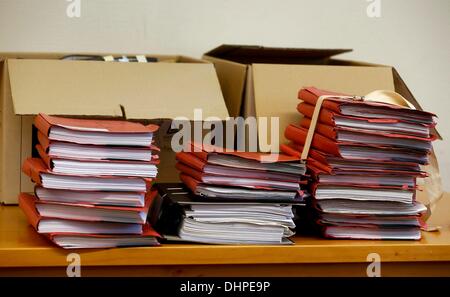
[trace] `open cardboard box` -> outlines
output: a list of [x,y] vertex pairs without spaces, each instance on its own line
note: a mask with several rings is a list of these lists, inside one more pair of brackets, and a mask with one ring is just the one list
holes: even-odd
[[33,192],[33,185],[28,177],[21,173],[21,165],[26,158],[32,155],[35,142],[32,125],[34,115],[40,112],[55,115],[80,117],[123,118],[145,122],[153,121],[161,125],[158,135],[158,144],[161,148],[158,181],[178,181],[178,174],[174,168],[175,160],[170,144],[170,119],[180,116],[193,120],[193,108],[203,108],[203,118],[211,116],[226,119],[228,114],[213,65],[205,61],[181,56],[150,56],[157,58],[159,62],[143,63],[128,63],[93,61],[64,61],[59,59],[67,54],[28,54],[0,53],[1,153],[0,202],[11,204],[17,203],[18,192]]
[[[217,72],[227,107],[231,116],[279,117],[279,127],[280,143],[285,143],[284,131],[288,124],[301,121],[301,115],[297,112],[296,107],[299,102],[297,95],[300,88],[308,86],[314,86],[321,89],[355,95],[364,95],[376,90],[387,90],[396,91],[413,104],[418,109],[422,109],[394,67],[355,61],[333,59],[335,55],[352,51],[351,49],[315,49],[293,48],[277,48],[241,45],[222,45],[202,55],[204,59],[213,62]],[[431,159],[431,164],[426,167],[431,177],[424,179],[424,190],[417,195],[427,204],[433,204],[442,194],[442,189],[436,157],[433,152]],[[262,135],[263,130],[259,129],[258,137],[261,148],[261,140],[271,139],[271,135]],[[270,134],[270,128],[266,133]]]

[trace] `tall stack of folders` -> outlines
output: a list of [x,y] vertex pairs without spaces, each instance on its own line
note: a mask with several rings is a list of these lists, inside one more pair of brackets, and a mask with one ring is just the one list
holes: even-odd
[[294,234],[295,227],[293,205],[302,204],[308,195],[304,188],[307,182],[304,176],[307,167],[298,158],[282,154],[271,154],[230,151],[211,146],[191,144],[191,149],[177,154],[177,168],[180,172],[180,179],[188,189],[190,193],[179,193],[162,188],[162,195],[183,206],[178,209],[183,212],[182,219],[176,233],[179,239],[186,241],[216,244],[287,244],[292,243],[288,238]]
[[34,195],[22,193],[19,198],[19,204],[31,224],[38,233],[45,235],[57,245],[66,248],[101,248],[131,246],[149,246],[158,244],[158,235],[147,222],[147,215],[151,204],[157,193],[151,189],[151,182],[157,176],[158,148],[153,145],[153,137],[159,126],[116,120],[76,119],[39,114],[35,119],[34,124],[38,131],[38,143],[35,148],[41,158],[28,158],[23,165],[23,172],[29,176],[36,185]]
[[[312,177],[311,191],[313,198],[312,209],[316,211],[315,221],[322,231],[325,237],[334,238],[379,239],[404,239],[417,240],[421,238],[420,228],[421,224],[420,216],[426,211],[425,206],[416,200],[416,179],[427,176],[420,166],[427,164],[434,137],[431,132],[435,124],[434,115],[427,112],[385,103],[339,98],[329,98],[322,103],[306,165]],[[285,131],[286,138],[292,142],[286,145],[282,145],[281,150],[289,154],[299,156],[302,151],[319,96],[328,95],[340,96],[338,94],[310,87],[299,90],[299,97],[302,101],[296,109],[304,116],[301,122],[289,125]]]

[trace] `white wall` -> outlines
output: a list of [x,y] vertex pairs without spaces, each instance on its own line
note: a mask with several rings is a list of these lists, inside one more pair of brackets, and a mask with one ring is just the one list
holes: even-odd
[[[397,68],[423,107],[438,114],[439,118],[438,128],[445,139],[450,139],[450,79],[450,0],[381,0],[381,18],[369,18],[365,12],[370,0],[214,0],[81,0],[81,18],[69,18],[66,14],[67,0],[0,0],[0,51],[103,51],[107,52],[180,53],[198,57],[205,51],[223,43],[253,44],[271,46],[353,48],[354,52],[341,57],[393,65]],[[450,157],[448,141],[435,143],[446,190],[450,192]]]

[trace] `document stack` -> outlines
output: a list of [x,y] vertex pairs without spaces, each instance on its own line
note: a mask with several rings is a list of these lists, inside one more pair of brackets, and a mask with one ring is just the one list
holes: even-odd
[[177,154],[178,162],[176,166],[181,171],[180,178],[193,194],[192,203],[183,203],[189,206],[186,212],[178,234],[182,240],[209,243],[236,244],[279,244],[292,243],[287,238],[293,235],[295,226],[292,205],[303,203],[307,193],[304,189],[306,182],[304,175],[307,167],[297,158],[281,154],[269,154],[241,152],[226,152],[216,147],[200,146],[193,144],[191,152],[182,152]]
[[313,179],[311,193],[314,198],[312,205],[317,212],[316,220],[323,231],[324,236],[332,238],[383,239],[406,239],[417,240],[421,238],[420,229],[421,225],[420,216],[426,209],[420,202],[416,201],[416,179],[427,175],[420,167],[428,163],[428,157],[432,148],[431,141],[435,138],[430,131],[435,126],[434,115],[427,112],[385,103],[343,98],[342,95],[310,87],[300,90],[299,97],[302,101],[296,109],[305,116],[300,123],[292,124],[285,129],[285,137],[291,141],[288,145],[282,145],[281,150],[286,153],[299,156],[304,147],[316,104],[321,96],[331,95],[342,97],[327,98],[322,104],[307,160],[307,167]]
[[147,215],[152,202],[157,194],[151,187],[152,180],[157,176],[158,148],[153,145],[153,136],[159,127],[154,125],[145,125],[125,121],[107,120],[73,119],[39,114],[35,119],[34,124],[38,131],[36,150],[41,158],[28,158],[22,166],[23,172],[29,176],[36,185],[34,196],[23,192],[19,198],[19,203],[30,223],[39,234],[44,234],[57,245],[66,248],[106,248],[113,247],[158,245],[157,234],[147,222]]

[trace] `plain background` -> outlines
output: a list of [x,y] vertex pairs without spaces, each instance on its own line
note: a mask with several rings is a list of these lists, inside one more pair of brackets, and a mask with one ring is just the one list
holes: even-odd
[[371,0],[202,0],[81,0],[81,16],[77,18],[68,18],[65,8],[71,3],[66,0],[0,0],[0,52],[16,51],[89,52],[110,52],[164,54],[182,54],[199,57],[206,51],[223,43],[291,47],[353,48],[354,52],[339,57],[391,65],[395,66],[417,99],[425,109],[438,114],[438,128],[445,140],[435,142],[435,149],[438,157],[445,190],[450,191],[450,157],[448,141],[450,137],[450,0],[377,0],[381,4],[380,17],[368,17],[367,9]]

